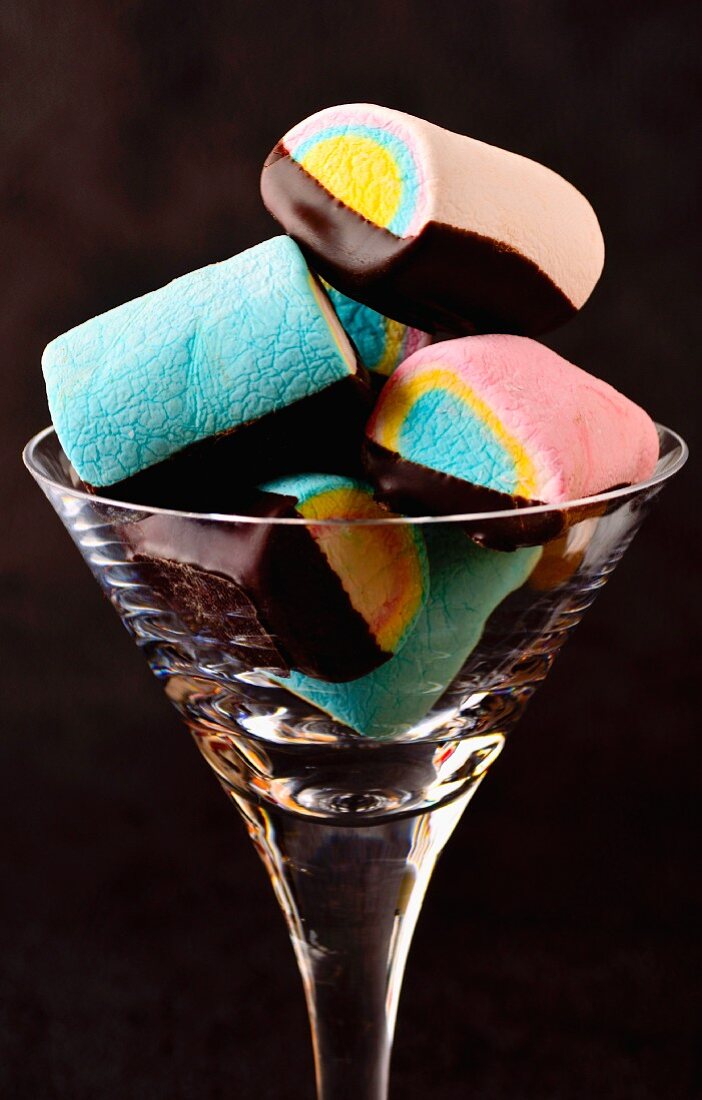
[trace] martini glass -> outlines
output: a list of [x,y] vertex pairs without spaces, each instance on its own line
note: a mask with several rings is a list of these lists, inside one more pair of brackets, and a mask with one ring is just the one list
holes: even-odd
[[[51,427],[27,444],[24,461],[59,515],[95,577],[190,730],[199,749],[240,814],[267,871],[286,920],[302,978],[310,1018],[319,1100],[385,1100],[398,997],[411,938],[437,857],[561,647],[623,555],[662,486],[686,462],[686,445],[674,432],[659,427],[660,455],[654,475],[646,482],[564,505],[442,518],[340,521],[203,515],[118,502],[84,493]],[[331,533],[350,544],[412,524],[426,545],[430,584],[429,597],[402,649],[380,668],[350,683],[331,683],[277,666],[252,634],[241,608],[227,602],[226,579],[212,570],[203,547],[221,545],[243,533],[290,538],[306,526],[314,538]],[[277,576],[277,588],[285,592],[285,577]]]

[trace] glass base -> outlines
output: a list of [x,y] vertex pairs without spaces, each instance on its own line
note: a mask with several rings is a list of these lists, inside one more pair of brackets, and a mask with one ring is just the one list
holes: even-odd
[[393,815],[381,822],[348,828],[354,813],[332,813],[333,824],[252,803],[224,784],[239,810],[268,873],[286,920],[303,982],[311,1027],[319,1100],[386,1100],[391,1052],[400,988],[413,932],[435,863],[480,780],[476,778],[472,786],[441,808],[419,815]]

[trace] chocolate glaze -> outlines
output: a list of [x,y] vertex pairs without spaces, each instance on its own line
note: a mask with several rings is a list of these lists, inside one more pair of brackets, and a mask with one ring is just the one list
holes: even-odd
[[[380,649],[361,614],[354,609],[341,583],[306,525],[221,523],[156,513],[123,528],[123,537],[132,550],[134,560],[149,564],[148,579],[165,601],[195,632],[206,632],[222,642],[250,668],[262,664],[285,671],[292,667],[309,675],[334,682],[356,679],[382,664],[392,655]],[[249,514],[266,519],[297,516],[295,498],[271,493],[260,493],[249,501]]]
[[109,487],[85,486],[91,491],[123,501],[187,511],[248,514],[248,501],[253,487],[271,478],[299,471],[329,472],[358,476],[362,475],[360,453],[364,429],[375,399],[366,370],[360,366],[357,374],[334,383],[319,392],[226,433],[209,437],[185,448],[169,458]]
[[267,158],[260,180],[264,204],[304,252],[311,267],[341,291],[392,318],[432,333],[442,329],[455,335],[500,332],[533,336],[558,326],[576,313],[576,307],[537,265],[506,244],[476,233],[437,222],[428,222],[416,237],[400,238],[346,207],[290,156],[281,142]]
[[259,667],[272,669],[281,674],[287,674],[289,666],[245,591],[233,581],[193,565],[167,559],[156,559],[143,554],[135,554],[132,559],[140,564],[140,576],[178,617],[192,633],[211,636],[214,642],[223,643],[230,654],[248,668]]
[[514,514],[504,518],[465,521],[464,528],[473,541],[492,549],[509,551],[522,547],[540,545],[560,536],[570,523],[583,518],[582,509],[572,510],[573,514],[557,509],[544,514],[520,515],[520,509],[543,503],[480,486],[409,460],[367,438],[364,446],[364,459],[368,475],[377,489],[377,497],[395,511],[410,515],[454,515],[512,509]]

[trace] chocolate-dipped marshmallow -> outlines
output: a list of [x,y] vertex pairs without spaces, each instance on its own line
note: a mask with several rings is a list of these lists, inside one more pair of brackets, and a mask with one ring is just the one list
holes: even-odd
[[424,718],[445,692],[479,642],[487,620],[504,598],[524,583],[541,556],[541,548],[519,549],[512,553],[502,553],[474,545],[457,525],[437,524],[426,528],[425,535],[429,564],[429,596],[403,646],[389,661],[368,674],[351,682],[324,683],[296,671],[277,682],[364,736],[380,740],[405,734]]
[[288,237],[279,236],[230,259],[183,276],[164,287],[81,324],[48,344],[43,357],[48,399],[57,433],[67,456],[84,482],[97,489],[117,485],[123,499],[188,509],[230,511],[226,489],[256,482],[293,468],[345,469],[353,464],[372,398],[365,375],[322,287],[309,270],[299,249]]
[[659,448],[656,426],[643,410],[604,381],[590,375],[532,339],[506,335],[485,335],[445,341],[424,349],[407,359],[386,383],[367,428],[366,465],[383,501],[410,514],[457,514],[539,504],[562,504],[646,479],[654,470]]
[[430,332],[445,330],[450,333],[503,332],[533,335],[552,329],[572,316],[587,300],[601,273],[604,256],[603,238],[591,205],[569,182],[541,164],[394,110],[365,103],[326,108],[290,129],[267,158],[260,182],[265,205],[303,249],[312,267],[338,289],[390,317]]
[[[356,679],[389,660],[405,643],[428,596],[428,571],[423,536],[413,524],[377,524],[390,514],[373,499],[371,487],[352,479],[332,475],[302,474],[265,483],[248,505],[252,518],[222,522],[163,513],[152,514],[123,528],[134,559],[142,563],[148,582],[194,633],[203,635],[252,666],[295,671],[334,682]],[[305,521],[294,523],[274,522],[291,519]]]

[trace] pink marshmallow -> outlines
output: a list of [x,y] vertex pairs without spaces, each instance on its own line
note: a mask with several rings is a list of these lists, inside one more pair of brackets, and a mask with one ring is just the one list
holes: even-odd
[[[462,480],[533,501],[554,504],[593,495],[621,485],[636,483],[652,475],[660,447],[655,425],[646,412],[607,383],[585,372],[534,340],[512,335],[481,335],[446,341],[420,350],[404,361],[386,384],[367,429],[369,439],[396,456]],[[431,418],[418,429],[423,408]],[[436,402],[426,396],[436,392]],[[475,443],[487,439],[485,446]]]

